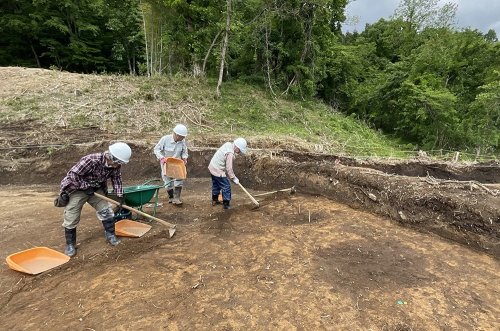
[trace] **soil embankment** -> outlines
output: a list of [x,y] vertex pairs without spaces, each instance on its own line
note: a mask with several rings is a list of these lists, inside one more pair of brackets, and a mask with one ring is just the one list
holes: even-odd
[[[389,163],[359,160],[341,157],[285,151],[267,150],[237,160],[239,176],[248,187],[259,190],[275,190],[295,186],[300,193],[324,196],[358,209],[389,217],[402,225],[423,231],[431,232],[499,257],[500,253],[500,198],[498,180],[500,176],[500,168],[497,164],[467,165],[412,162]],[[4,166],[0,170],[0,184],[57,184],[67,171],[82,155],[107,149],[107,143],[97,143],[71,146],[43,153],[29,153],[29,149],[22,150],[11,162],[3,161]],[[124,181],[133,183],[159,177],[157,162],[149,142],[130,142],[134,151],[133,159],[124,171]],[[191,148],[188,172],[190,177],[208,177],[207,166],[215,148]]]

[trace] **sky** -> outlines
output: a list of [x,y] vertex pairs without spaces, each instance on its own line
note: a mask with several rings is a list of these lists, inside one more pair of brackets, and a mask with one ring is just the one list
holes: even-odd
[[[468,27],[479,30],[485,33],[490,29],[494,29],[500,38],[500,0],[440,0],[441,3],[452,2],[458,4],[456,19],[458,28],[463,28]],[[359,23],[355,24],[343,23],[343,31],[356,31],[360,32],[363,31],[366,23],[373,23],[377,21],[381,18],[389,18],[398,6],[400,0],[355,0],[348,5],[346,9],[347,18],[355,16],[359,18]]]

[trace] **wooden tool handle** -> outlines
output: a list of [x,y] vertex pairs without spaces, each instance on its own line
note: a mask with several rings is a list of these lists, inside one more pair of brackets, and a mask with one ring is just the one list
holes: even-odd
[[277,193],[281,192],[285,192],[289,191],[292,193],[293,193],[295,189],[293,186],[292,188],[290,188],[279,190],[268,192],[258,194],[254,195],[254,197],[258,197],[268,195]]
[[112,199],[97,193],[93,194],[101,199],[102,199],[111,203],[119,206],[143,216],[148,218],[159,222],[166,226],[171,227],[169,228],[173,228],[177,227],[175,225],[155,217],[136,209],[123,204],[122,206],[119,202],[118,202]]
[[238,183],[238,184],[240,187],[248,196],[257,207],[259,206],[259,202],[240,184],[242,183]]

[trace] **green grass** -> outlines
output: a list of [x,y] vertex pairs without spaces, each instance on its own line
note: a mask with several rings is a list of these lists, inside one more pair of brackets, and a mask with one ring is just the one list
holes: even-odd
[[0,120],[7,122],[12,118],[22,118],[37,119],[43,116],[39,104],[35,98],[17,98],[10,100],[6,101],[5,104],[9,109],[9,111],[0,112]]
[[[45,127],[56,127],[81,128],[96,126],[110,133],[123,134],[159,135],[170,131],[174,124],[181,121],[187,124],[193,137],[207,135],[212,137],[227,136],[244,136],[261,146],[279,146],[283,148],[298,148],[347,154],[358,157],[372,156],[406,158],[416,156],[416,146],[374,130],[358,119],[338,112],[318,100],[302,100],[285,97],[272,97],[268,91],[252,80],[224,82],[222,86],[222,98],[215,97],[216,83],[215,78],[199,79],[184,75],[153,77],[118,75],[86,75],[47,70],[32,72],[21,69],[11,70],[5,85],[12,87],[7,94],[0,94],[0,121],[4,124],[34,120],[41,130]],[[461,159],[485,160],[498,159],[496,155],[480,155],[461,153]],[[429,157],[449,160],[455,151],[428,151]]]
[[[284,148],[308,148],[313,151],[322,151],[360,156],[404,157],[414,154],[414,147],[373,130],[357,119],[338,112],[318,100],[295,100],[284,97],[273,98],[267,90],[240,81],[224,82],[220,99],[215,96],[216,81],[212,79],[195,79],[187,76],[165,77],[151,77],[83,75],[46,71],[44,85],[36,89],[31,89],[26,93],[16,92],[20,96],[13,99],[4,99],[1,105],[0,119],[5,122],[13,122],[28,119],[35,119],[42,125],[53,126],[63,122],[69,127],[78,128],[97,126],[110,132],[138,132],[157,135],[168,130],[178,121],[184,120],[193,134],[243,136],[253,141],[262,141],[261,146],[270,146],[275,142]],[[201,121],[204,125],[193,125],[192,120]],[[30,77],[21,77],[29,82]],[[49,89],[45,87],[62,86]]]
[[370,128],[359,120],[334,111],[322,102],[316,101],[295,101],[282,98],[273,98],[266,92],[244,84],[232,82],[225,85],[223,91],[223,97],[216,101],[216,106],[210,117],[215,123],[223,123],[227,122],[232,124],[233,133],[249,136],[268,136],[276,139],[299,138],[303,140],[320,146],[326,151],[363,156],[384,156],[403,157],[407,156],[407,151],[415,148],[410,144],[404,144],[400,141],[384,135]]

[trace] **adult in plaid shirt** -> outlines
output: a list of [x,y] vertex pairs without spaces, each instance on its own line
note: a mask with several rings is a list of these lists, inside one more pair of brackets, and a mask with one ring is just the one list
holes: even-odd
[[92,154],[82,157],[78,163],[72,167],[64,178],[61,183],[61,192],[55,203],[56,206],[64,206],[64,219],[63,226],[65,230],[66,245],[65,250],[65,254],[71,257],[76,254],[76,228],[80,220],[81,212],[83,206],[87,201],[96,211],[97,217],[103,224],[107,241],[114,246],[120,242],[115,233],[115,222],[114,213],[110,203],[99,198],[93,193],[107,194],[107,180],[110,179],[114,190],[119,198],[123,197],[123,193],[121,173],[121,165],[128,163],[131,156],[131,148],[125,143],[119,142],[110,145],[108,150],[102,153],[98,153]]

